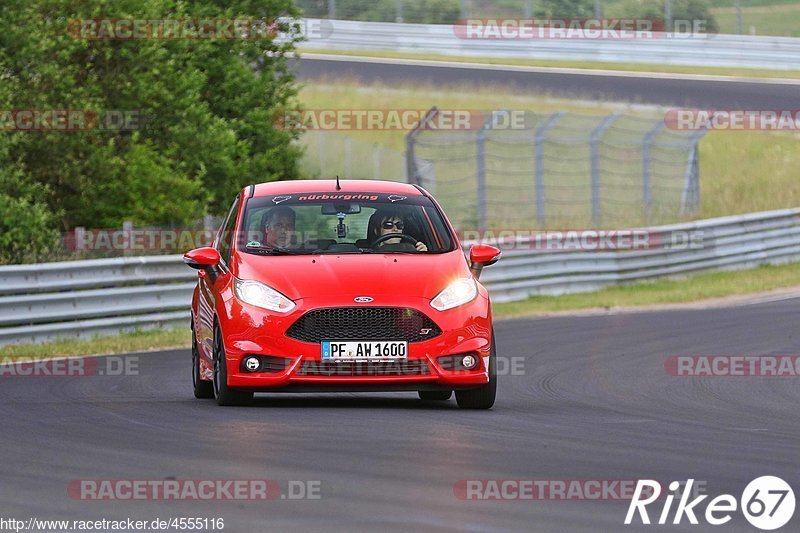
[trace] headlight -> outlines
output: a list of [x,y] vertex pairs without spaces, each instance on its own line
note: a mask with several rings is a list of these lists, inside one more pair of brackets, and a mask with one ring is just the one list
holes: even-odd
[[466,303],[476,298],[478,292],[476,284],[473,278],[458,279],[451,283],[431,301],[431,306],[440,311],[444,311]]
[[277,291],[266,285],[257,281],[236,279],[234,284],[236,297],[240,300],[251,305],[273,311],[278,312],[288,312],[295,308],[295,303]]

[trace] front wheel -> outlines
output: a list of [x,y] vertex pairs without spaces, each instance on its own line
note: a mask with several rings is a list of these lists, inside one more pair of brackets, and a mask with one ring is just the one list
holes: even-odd
[[223,406],[228,406],[245,405],[253,399],[253,392],[245,392],[230,388],[227,383],[227,367],[223,341],[221,331],[217,324],[214,333],[214,369],[213,373],[214,377],[213,382],[214,394],[217,400],[218,405]]
[[192,349],[193,383],[194,397],[200,399],[209,399],[214,398],[214,389],[212,381],[202,381],[200,374],[200,356],[195,333],[192,329]]
[[496,358],[494,334],[492,332],[492,342],[490,351],[489,366],[489,383],[476,388],[464,390],[457,390],[455,394],[457,403],[460,408],[471,409],[488,409],[492,407],[495,401],[497,384]]

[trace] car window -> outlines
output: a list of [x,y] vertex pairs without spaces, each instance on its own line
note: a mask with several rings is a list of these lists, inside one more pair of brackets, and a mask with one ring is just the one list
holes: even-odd
[[227,265],[229,262],[232,248],[240,197],[237,196],[228,214],[221,233],[218,238],[217,248],[223,261]]
[[[316,193],[310,194],[249,198],[243,220],[240,247],[244,252],[257,253],[276,247],[300,254],[362,252],[382,252],[439,253],[453,250],[453,240],[441,215],[429,198],[421,196],[405,197],[406,196],[368,193],[351,193],[347,194]],[[405,236],[376,242],[385,233]],[[376,227],[382,224],[395,223],[382,233]],[[422,251],[415,246],[418,241],[423,243]]]

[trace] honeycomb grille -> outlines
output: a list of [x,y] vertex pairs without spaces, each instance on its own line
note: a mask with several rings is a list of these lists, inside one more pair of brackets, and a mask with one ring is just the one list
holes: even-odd
[[318,343],[324,340],[376,340],[418,342],[428,340],[440,335],[441,331],[433,321],[421,312],[411,308],[379,307],[348,307],[343,308],[325,308],[312,310],[303,315],[288,329],[287,336],[300,341]]

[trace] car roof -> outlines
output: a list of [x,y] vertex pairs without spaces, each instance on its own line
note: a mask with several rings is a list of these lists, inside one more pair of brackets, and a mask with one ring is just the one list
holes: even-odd
[[[353,193],[361,192],[370,193],[400,194],[422,196],[423,194],[413,185],[406,183],[376,180],[339,180],[340,190],[336,190],[336,180],[292,180],[276,181],[256,184],[253,196],[269,196],[277,194],[306,193],[316,192]],[[249,193],[250,186],[244,192]]]

